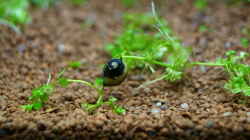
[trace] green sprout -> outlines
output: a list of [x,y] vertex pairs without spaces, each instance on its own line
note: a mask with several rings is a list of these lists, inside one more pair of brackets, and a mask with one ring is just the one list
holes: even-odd
[[16,24],[24,24],[29,22],[31,18],[30,17],[27,10],[28,10],[29,5],[29,1],[27,0],[5,0],[0,2],[0,19],[2,19],[6,20],[11,23]]
[[85,103],[81,104],[82,108],[84,108],[86,111],[91,112],[95,111],[98,108],[105,104],[106,104],[112,107],[113,111],[118,114],[121,115],[126,113],[126,110],[123,108],[115,104],[115,103],[117,100],[116,98],[111,96],[108,101],[104,101],[103,98],[104,94],[103,79],[101,78],[96,78],[95,82],[94,83],[85,81],[84,80],[80,80],[68,79],[64,78],[63,81],[64,79],[63,85],[65,85],[65,80],[66,80],[68,84],[73,83],[79,83],[92,88],[96,90],[99,96],[96,103],[94,104]]
[[57,0],[29,0],[31,4],[33,4],[41,8],[47,8],[54,4]]
[[205,32],[209,31],[209,27],[205,25],[200,25],[199,28],[199,32]]
[[74,61],[70,63],[69,66],[69,67],[74,68],[78,68],[83,64],[79,61]]
[[240,42],[243,47],[245,48],[249,47],[249,40],[246,38],[240,38]]
[[[140,28],[142,29],[146,27],[148,28],[155,29],[155,27],[151,25],[156,25],[158,21],[156,20],[155,16],[151,13],[125,13],[123,16],[123,17],[125,28],[131,28],[136,29]],[[167,25],[166,21],[162,19],[159,19],[162,24]]]
[[[58,74],[55,81],[50,81],[52,80],[52,76],[50,74],[47,83],[42,85],[39,87],[32,90],[32,94],[28,99],[33,103],[25,105],[24,105],[20,107],[27,111],[36,110],[40,110],[48,99],[49,99],[49,95],[51,95],[56,87],[60,85],[63,87],[65,87],[69,84],[66,79],[62,77],[62,76],[66,69],[70,67],[75,68],[76,64],[77,64],[81,63],[76,61],[75,62],[71,62],[66,68],[59,73]],[[78,67],[80,66],[78,65],[77,65]]]
[[30,22],[31,20],[31,18],[28,11],[29,6],[32,4],[36,5],[36,6],[45,8],[54,3],[56,1],[54,0],[2,0],[0,3],[0,19],[6,20],[7,21],[13,24],[26,24]]
[[82,108],[89,112],[93,112],[94,111],[98,108],[105,104],[110,106],[116,114],[122,115],[126,113],[126,110],[120,106],[116,104],[117,100],[116,98],[111,96],[108,101],[104,101],[103,97],[104,95],[104,91],[103,80],[102,78],[98,78],[93,82],[89,82],[82,80],[80,80],[70,79],[63,76],[64,73],[67,68],[76,68],[80,67],[80,62],[75,61],[71,63],[65,69],[58,74],[56,80],[52,82],[51,81],[51,74],[48,79],[47,83],[39,87],[32,90],[32,94],[28,99],[32,102],[31,104],[23,105],[20,107],[27,111],[38,110],[40,110],[48,100],[50,95],[52,94],[54,90],[57,86],[67,88],[70,84],[75,83],[79,83],[94,89],[96,90],[99,96],[96,103],[94,104],[85,103],[81,104]]
[[121,0],[121,1],[124,6],[128,8],[132,7],[136,4],[137,0]]
[[218,66],[223,67],[226,72],[228,73],[229,77],[229,79],[227,83],[226,83],[224,87],[230,91],[235,94],[240,93],[241,93],[246,96],[250,96],[250,74],[249,76],[250,70],[250,66],[242,63],[244,60],[248,55],[248,54],[244,52],[240,52],[239,56],[235,51],[228,51],[226,54],[226,58],[221,58],[219,59],[215,62],[195,62],[191,64],[195,65],[214,66]]
[[80,5],[84,4],[89,0],[70,0],[71,3],[75,5]]
[[50,83],[51,76],[49,76],[49,80],[48,80],[47,84],[45,84],[39,87],[32,90],[32,94],[28,99],[33,103],[25,105],[24,105],[20,107],[27,111],[36,110],[40,110],[45,103],[48,99],[50,94],[54,91],[55,85],[56,84]]
[[207,0],[195,0],[194,5],[197,9],[202,11],[206,8],[208,4]]
[[[117,58],[122,58],[127,65],[129,70],[137,68],[146,68],[153,72],[154,72],[156,68],[160,68],[161,67],[165,69],[165,71],[160,77],[153,81],[155,82],[164,79],[172,82],[180,80],[187,65],[189,63],[188,60],[191,53],[191,49],[183,46],[181,42],[172,32],[166,21],[158,17],[154,9],[154,5],[152,5],[153,11],[151,15],[147,14],[144,15],[140,14],[130,14],[125,16],[125,29],[123,33],[119,36],[117,38],[114,43],[106,46],[106,50],[112,57]],[[155,33],[148,32],[143,29],[145,25],[153,27],[159,31]],[[146,82],[146,86],[149,83],[153,83],[151,82]]]

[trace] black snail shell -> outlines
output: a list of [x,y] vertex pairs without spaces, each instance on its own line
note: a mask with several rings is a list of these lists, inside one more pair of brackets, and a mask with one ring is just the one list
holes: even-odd
[[127,73],[127,69],[125,64],[123,63],[122,59],[111,59],[111,60],[106,63],[108,64],[105,64],[103,71],[103,75],[104,83],[103,81],[104,86],[113,86],[118,85],[123,82],[126,77]]

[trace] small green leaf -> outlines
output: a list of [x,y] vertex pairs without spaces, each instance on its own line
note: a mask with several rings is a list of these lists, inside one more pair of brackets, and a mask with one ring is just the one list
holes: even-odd
[[100,87],[104,86],[103,85],[103,78],[96,78],[95,81],[95,86]]
[[241,45],[245,48],[249,47],[249,40],[246,38],[240,38]]
[[26,111],[32,111],[33,109],[33,104],[29,104],[25,105],[23,105],[20,107]]
[[81,107],[85,110],[89,112],[92,112],[98,108],[96,107],[100,107],[96,105],[98,104],[92,104],[84,103],[80,105],[82,106]]
[[74,68],[79,68],[81,66],[81,62],[79,61],[74,61],[73,63],[72,61],[69,65],[69,67]]
[[40,110],[42,108],[43,104],[42,102],[35,102],[37,103],[33,103],[33,109],[38,110]]
[[71,82],[66,78],[62,77],[58,79],[58,84],[63,87],[67,87]]
[[31,0],[32,4],[33,4],[39,7],[43,8],[47,8],[51,5],[55,3],[55,0]]
[[111,103],[115,103],[117,100],[118,99],[112,96],[109,97],[109,102]]
[[126,114],[126,110],[123,108],[119,106],[117,106],[114,110],[114,112],[118,114],[118,115],[122,115]]
[[209,30],[209,28],[205,25],[200,25],[199,28],[199,32],[205,32]]
[[129,7],[133,7],[135,4],[137,0],[121,0],[122,4],[125,6],[129,8]]
[[84,4],[89,0],[70,0],[72,4],[76,5],[80,5]]
[[195,0],[195,3],[194,4],[196,8],[200,10],[204,10],[207,6],[208,4],[207,0]]

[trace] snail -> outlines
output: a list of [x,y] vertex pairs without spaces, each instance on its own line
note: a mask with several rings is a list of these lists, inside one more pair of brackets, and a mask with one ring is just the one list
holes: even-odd
[[125,79],[127,75],[127,69],[126,64],[121,60],[123,59],[112,59],[108,61],[105,65],[103,69],[103,85],[106,86],[115,86],[121,84]]

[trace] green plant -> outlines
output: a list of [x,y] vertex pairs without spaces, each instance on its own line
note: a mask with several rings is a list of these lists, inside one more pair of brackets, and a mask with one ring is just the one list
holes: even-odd
[[242,46],[246,48],[249,47],[249,40],[246,38],[240,38],[240,42]]
[[[172,32],[170,28],[164,20],[159,18],[153,10],[153,14],[149,15],[150,14],[141,15],[143,14],[130,14],[125,16],[125,29],[123,33],[119,36],[117,38],[114,43],[106,46],[106,51],[111,54],[112,57],[117,58],[122,58],[125,62],[130,70],[136,68],[147,68],[153,72],[155,71],[155,68],[163,67],[165,70],[161,77],[154,81],[165,79],[171,81],[176,81],[181,79],[184,71],[188,63],[188,61],[191,51],[191,49],[183,46],[180,40],[175,37]],[[154,33],[145,31],[142,27],[146,25],[155,27],[159,32]],[[146,82],[151,84],[152,82]]]
[[197,9],[202,11],[203,10],[207,7],[208,3],[207,0],[195,0],[194,5]]
[[117,100],[116,98],[111,96],[108,101],[104,101],[103,99],[104,93],[103,79],[101,78],[96,78],[95,82],[89,82],[82,80],[78,80],[67,78],[63,76],[64,72],[69,68],[79,68],[81,64],[80,62],[76,61],[74,61],[69,64],[65,69],[58,74],[55,81],[51,82],[51,74],[48,79],[47,83],[39,87],[32,90],[32,94],[28,99],[33,103],[25,105],[24,105],[20,107],[27,111],[36,110],[37,110],[41,109],[44,105],[47,100],[48,102],[49,97],[57,86],[67,88],[70,84],[75,83],[79,83],[94,89],[96,90],[99,96],[97,101],[95,104],[91,104],[85,103],[81,105],[86,111],[91,112],[95,110],[104,104],[106,104],[112,107],[113,111],[118,114],[121,115],[126,113],[125,109],[115,104]]
[[42,8],[47,8],[55,3],[57,0],[29,0],[31,4],[35,5]]
[[31,18],[29,14],[28,9],[31,3],[32,4],[33,4],[40,7],[47,7],[56,1],[54,0],[3,0],[0,3],[0,18],[6,20],[11,23],[16,24],[25,24],[31,21]]
[[81,5],[87,2],[89,0],[70,0],[71,3],[75,5]]
[[136,4],[137,0],[121,0],[121,1],[124,6],[129,8],[134,6]]
[[[78,80],[63,78],[62,80],[63,85],[67,85],[71,83],[79,83],[92,88],[96,90],[99,96],[96,103],[94,104],[85,103],[81,104],[82,108],[89,112],[92,112],[101,106],[105,104],[106,104],[112,107],[113,111],[118,114],[121,115],[126,113],[126,110],[123,108],[115,104],[115,103],[117,100],[116,98],[111,96],[108,101],[104,101],[103,98],[104,94],[103,79],[101,78],[97,78],[94,83],[89,82],[82,80]],[[65,84],[66,83],[68,84]]]
[[28,111],[34,110],[38,110],[41,109],[44,104],[48,99],[50,94],[54,91],[55,85],[54,83],[50,83],[51,76],[50,75],[48,82],[45,84],[39,87],[32,90],[32,94],[28,99],[33,103],[25,105],[24,105],[20,107]]
[[205,25],[200,25],[198,30],[200,31],[198,32],[204,32],[209,31],[209,27]]
[[[124,25],[125,27],[124,28],[142,29],[146,28],[151,29],[155,29],[154,24],[155,26],[158,22],[154,15],[151,13],[126,13],[123,15]],[[159,19],[162,25],[163,23],[166,27],[167,25],[167,24],[165,20],[161,19]],[[169,31],[170,33],[170,30]]]
[[195,65],[214,66],[219,66],[223,67],[226,72],[227,72],[229,76],[229,80],[228,81],[225,85],[225,88],[232,92],[233,93],[238,94],[236,93],[241,93],[246,96],[250,96],[250,74],[249,76],[250,70],[250,66],[242,63],[244,60],[248,55],[248,54],[244,52],[240,52],[239,56],[235,51],[228,51],[226,54],[226,58],[222,58],[218,59],[216,62],[195,62],[191,64]]
[[27,10],[28,10],[29,2],[28,0],[5,0],[0,2],[0,19],[4,19],[10,22],[10,23],[17,24],[24,24],[29,22],[31,18],[30,17]]

